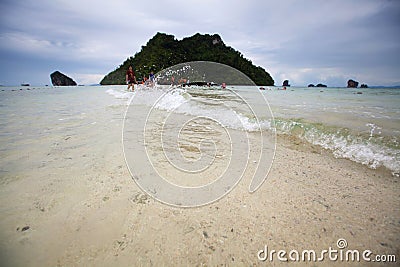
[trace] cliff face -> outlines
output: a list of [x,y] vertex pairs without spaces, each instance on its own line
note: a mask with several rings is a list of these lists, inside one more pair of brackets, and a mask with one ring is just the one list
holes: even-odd
[[198,34],[177,41],[174,36],[161,33],[157,33],[154,37],[150,39],[146,45],[142,47],[141,51],[129,58],[124,62],[115,70],[106,75],[100,83],[101,85],[116,84],[125,84],[125,72],[131,64],[134,69],[137,79],[149,75],[150,71],[157,72],[177,64],[192,61],[210,61],[225,64],[237,69],[245,74],[258,85],[274,85],[274,81],[270,75],[261,67],[255,66],[239,52],[230,47],[226,46],[218,34],[211,35],[207,34],[202,35]]
[[74,80],[58,71],[54,71],[56,72],[51,73],[50,76],[53,86],[75,86],[77,85],[75,81]]

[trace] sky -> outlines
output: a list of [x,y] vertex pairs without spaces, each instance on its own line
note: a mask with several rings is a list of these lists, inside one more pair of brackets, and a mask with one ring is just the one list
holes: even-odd
[[306,86],[311,83],[342,87],[347,85],[347,80],[352,79],[370,85],[382,85],[387,86],[400,85],[400,0],[280,0],[276,1],[262,0],[153,0],[149,2],[133,0],[79,0],[0,0],[0,85],[18,85],[25,82],[34,85],[51,84],[50,75],[56,69],[72,78],[79,84],[98,84],[102,78],[140,50],[157,32],[172,34],[179,40],[197,33],[219,34],[226,45],[240,51],[245,57],[271,74],[277,86],[287,79],[294,86]]

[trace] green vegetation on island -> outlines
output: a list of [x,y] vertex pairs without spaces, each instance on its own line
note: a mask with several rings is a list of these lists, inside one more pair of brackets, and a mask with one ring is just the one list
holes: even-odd
[[116,69],[105,76],[99,84],[106,85],[125,84],[125,77],[126,71],[131,64],[133,66],[137,79],[139,79],[144,76],[148,76],[151,71],[156,73],[164,69],[180,63],[195,61],[210,61],[225,64],[234,68],[242,72],[258,85],[274,85],[274,81],[269,73],[259,66],[254,66],[250,60],[244,58],[242,54],[231,47],[225,45],[218,34],[211,35],[207,34],[202,35],[198,33],[190,37],[185,38],[181,40],[177,40],[174,36],[163,33],[157,33],[154,37],[150,39],[146,45],[142,47],[141,51],[126,60]]

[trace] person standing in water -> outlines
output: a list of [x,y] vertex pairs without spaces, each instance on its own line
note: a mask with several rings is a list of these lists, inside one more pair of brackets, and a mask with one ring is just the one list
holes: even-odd
[[136,79],[132,66],[129,66],[129,68],[126,73],[126,81],[128,85],[127,91],[128,90],[129,92],[130,87],[132,87],[132,91],[134,91],[134,85],[136,82],[137,84]]
[[150,85],[153,87],[155,83],[155,78],[154,73],[152,70],[149,75]]
[[172,81],[171,86],[173,86],[175,85],[175,78],[173,75],[171,78],[171,83]]

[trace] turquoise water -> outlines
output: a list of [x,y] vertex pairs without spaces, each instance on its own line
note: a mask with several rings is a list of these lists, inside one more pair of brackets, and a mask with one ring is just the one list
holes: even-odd
[[[134,93],[124,91],[126,86],[80,86],[63,88],[43,87],[6,87],[0,87],[0,135],[1,171],[12,171],[13,166],[17,166],[15,154],[20,151],[22,159],[24,151],[33,151],[43,149],[40,140],[49,140],[59,136],[90,136],[90,140],[81,139],[83,145],[87,142],[95,142],[95,133],[103,123],[107,123],[111,120],[121,120],[131,97],[136,97],[145,105],[153,105],[155,100],[163,96],[155,108],[161,110],[189,115],[204,116],[212,115],[217,117],[220,123],[228,127],[250,132],[257,131],[258,127],[271,131],[276,127],[277,134],[294,135],[310,143],[321,146],[332,152],[335,157],[346,158],[373,168],[385,167],[397,176],[400,170],[400,89],[375,88],[361,89],[335,88],[289,88],[285,91],[274,87],[259,92],[258,87],[228,87],[228,90],[196,88],[177,88],[165,94],[169,87],[147,88],[142,86]],[[247,106],[243,107],[243,99],[252,100],[248,104],[258,112],[257,124]],[[235,114],[240,120],[232,118],[231,107],[235,107]],[[271,117],[269,108],[265,100],[269,103],[274,119]],[[119,146],[121,140],[113,140]]]

